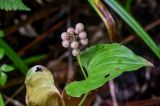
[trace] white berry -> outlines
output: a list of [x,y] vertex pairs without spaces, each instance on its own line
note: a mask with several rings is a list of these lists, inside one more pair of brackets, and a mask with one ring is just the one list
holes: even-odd
[[75,56],[77,56],[79,53],[78,49],[73,49],[72,51],[72,55]]
[[71,43],[71,48],[76,49],[78,48],[79,44],[78,42],[74,41]]
[[74,28],[71,27],[67,29],[67,33],[71,35],[73,35],[75,31]]
[[80,32],[78,36],[79,36],[80,39],[85,39],[87,37],[87,33],[84,31],[82,32]]
[[64,40],[63,42],[62,40],[62,45],[64,48],[68,48],[69,46],[69,41],[68,40]]
[[75,27],[76,32],[82,32],[84,29],[84,25],[81,23],[77,23]]
[[64,32],[61,34],[61,39],[63,40],[67,40],[69,37],[68,33]]
[[79,41],[81,42],[80,43],[83,45],[87,45],[88,43],[88,39],[83,39]]

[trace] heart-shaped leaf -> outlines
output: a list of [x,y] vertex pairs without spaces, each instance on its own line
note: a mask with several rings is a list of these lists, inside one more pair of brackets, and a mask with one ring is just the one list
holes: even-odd
[[115,43],[111,44],[99,44],[91,47],[80,53],[80,59],[82,64],[85,68],[87,71],[88,76],[85,80],[72,82],[68,86],[67,84],[66,90],[67,94],[68,94],[75,97],[80,97],[81,95],[90,91],[98,88],[102,86],[107,82],[120,75],[124,72],[127,71],[131,71],[136,70],[144,66],[152,66],[152,64],[143,58],[134,54],[133,52],[126,47],[122,45]]

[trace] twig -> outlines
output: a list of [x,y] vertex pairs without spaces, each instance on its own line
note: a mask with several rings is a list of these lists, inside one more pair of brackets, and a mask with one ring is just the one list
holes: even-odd
[[123,104],[119,105],[122,106],[150,106],[160,104],[160,97],[157,97],[149,99],[134,101]]
[[[159,25],[160,25],[160,19],[157,19],[157,20],[145,26],[145,30],[148,31]],[[123,44],[125,44],[131,41],[136,38],[132,33],[131,35],[130,35],[121,42]]]
[[12,98],[5,95],[3,95],[4,98],[12,103],[13,105],[18,106],[25,106],[25,105],[18,101],[13,99]]
[[[12,99],[18,95],[25,87],[23,84],[13,95],[12,94],[10,98],[13,98],[11,99],[7,99],[7,101],[5,103],[6,106],[9,102],[12,102]],[[19,105],[18,104],[18,106],[19,106]]]
[[5,36],[6,36],[16,31],[21,27],[27,24],[30,24],[35,21],[43,18],[54,12],[55,12],[60,8],[46,8],[44,9],[43,9],[38,12],[37,12],[31,16],[27,19],[23,21],[22,21],[18,24],[16,24],[5,29],[4,30]]
[[113,106],[118,106],[118,103],[116,97],[114,83],[112,79],[110,82],[109,80],[109,86],[111,94]]
[[22,84],[24,81],[24,77],[18,77],[20,78],[15,78],[10,81],[8,81],[6,85],[2,87],[0,87],[0,89],[10,88],[11,87],[15,86],[19,84]]
[[61,22],[57,24],[50,28],[50,29],[39,36],[34,40],[31,42],[17,53],[21,54],[19,55],[23,55],[24,54],[26,50],[31,49],[29,48],[34,47],[32,46],[43,40],[46,36],[47,35],[53,31],[57,29],[62,25],[64,24],[64,21],[61,21]]

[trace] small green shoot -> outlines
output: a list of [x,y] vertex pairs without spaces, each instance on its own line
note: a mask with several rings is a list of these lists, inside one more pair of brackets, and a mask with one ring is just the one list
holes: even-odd
[[14,68],[8,65],[4,64],[0,67],[0,86],[4,86],[6,84],[7,80],[7,74],[5,73],[7,73],[14,70]]

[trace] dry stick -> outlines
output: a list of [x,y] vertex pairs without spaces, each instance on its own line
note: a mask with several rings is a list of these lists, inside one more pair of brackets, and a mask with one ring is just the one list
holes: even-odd
[[25,106],[25,105],[18,101],[13,99],[14,98],[11,98],[5,95],[3,95],[4,98],[10,101],[13,105],[18,106]]
[[50,14],[57,11],[59,8],[47,8],[40,10],[40,11],[35,13],[27,19],[23,21],[22,21],[18,24],[16,24],[5,29],[4,30],[5,36],[6,36],[16,31],[21,27],[27,24],[29,24],[33,23],[33,22],[48,16]]
[[[159,25],[160,25],[160,19],[157,19],[157,20],[151,23],[144,27],[146,28],[143,28],[147,31],[148,31]],[[130,36],[126,38],[120,43],[125,44],[133,40],[134,38],[135,40],[135,36],[132,34],[130,35],[128,35]]]
[[[12,94],[10,98],[13,98],[17,96],[25,87],[23,84],[13,95]],[[5,106],[6,105],[13,100],[9,99],[5,102]]]
[[115,89],[114,82],[113,81],[115,80],[111,80],[110,82],[109,80],[109,86],[111,94],[113,105],[114,106],[118,106],[118,103],[116,98]]
[[154,98],[148,99],[135,101],[129,102],[125,104],[121,104],[120,106],[150,106],[158,104],[160,104],[160,97],[156,97]]
[[61,21],[61,22],[57,24],[50,28],[50,29],[39,36],[34,40],[31,42],[17,53],[21,54],[19,55],[23,55],[25,52],[27,50],[33,47],[33,45],[34,45],[43,40],[46,36],[47,35],[53,31],[54,31],[60,27],[64,24],[64,21]]

